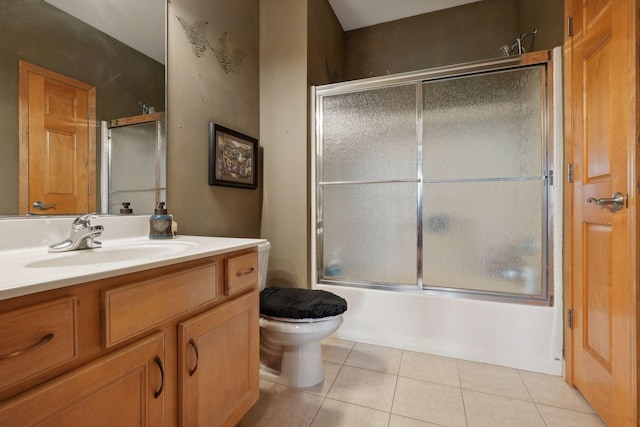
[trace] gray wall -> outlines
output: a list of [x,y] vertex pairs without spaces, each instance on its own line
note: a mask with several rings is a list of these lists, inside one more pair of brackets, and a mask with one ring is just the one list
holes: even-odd
[[[168,105],[167,208],[177,222],[179,234],[244,237],[259,237],[262,202],[262,185],[257,189],[247,189],[213,186],[208,185],[209,150],[208,145],[208,123],[211,121],[251,137],[260,139],[259,94],[259,0],[171,0],[168,5],[168,63],[167,67],[168,93]],[[181,17],[192,24],[198,21],[207,21],[205,32],[208,42],[201,56],[197,57],[177,17]],[[246,55],[237,71],[226,73],[220,65],[212,48],[217,48],[220,39],[225,33],[229,52],[242,51]]]
[[499,48],[503,45],[512,46],[517,35],[539,28],[538,35],[535,41],[529,39],[525,40],[528,51],[549,49],[563,44],[563,2],[556,0],[483,0],[483,1],[345,32],[345,80],[349,80],[417,70],[496,57],[501,55]]
[[264,202],[261,235],[272,243],[267,283],[290,287],[306,287],[308,279],[308,218],[309,214],[307,195],[308,185],[307,143],[308,121],[308,80],[307,71],[308,3],[300,0],[260,0],[260,106],[261,136],[264,146]]
[[98,120],[106,120],[141,114],[141,109],[138,103],[142,99],[158,111],[164,111],[164,65],[132,49],[118,41],[41,0],[0,0],[0,151],[0,215],[18,214],[18,60],[21,59],[50,70],[96,86]]
[[309,113],[308,109],[309,85],[324,84],[341,80],[344,72],[344,33],[327,0],[261,0],[260,43],[260,90],[261,138],[264,145],[264,206],[262,220],[261,236],[269,240],[272,245],[267,283],[287,287],[307,287],[309,278],[309,204]]
[[336,16],[327,0],[308,0],[308,38],[307,43],[308,61],[308,79],[309,85],[319,85],[338,82],[344,80],[345,44],[345,34]]
[[537,28],[538,33],[534,40],[527,38],[526,47],[528,51],[545,50],[554,48],[563,44],[564,38],[564,2],[556,0],[518,0],[518,28],[520,35]]

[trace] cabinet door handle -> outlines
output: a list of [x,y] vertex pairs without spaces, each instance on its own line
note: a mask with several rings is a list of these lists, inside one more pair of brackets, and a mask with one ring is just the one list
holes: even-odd
[[196,356],[196,361],[194,366],[189,372],[189,376],[193,376],[194,375],[196,371],[198,366],[199,354],[197,345],[193,338],[191,338],[189,342],[189,343],[193,348],[195,352]]
[[256,270],[254,269],[256,268],[252,267],[250,269],[239,272],[236,273],[236,276],[239,277],[251,274],[252,273]]
[[161,394],[163,390],[165,381],[165,375],[163,365],[161,359],[156,355],[154,359],[155,364],[156,363],[160,370],[161,374],[161,383],[160,388],[156,391],[154,393],[154,398],[157,399]]
[[23,349],[10,353],[0,355],[0,361],[12,358],[29,351],[34,350],[44,345],[50,341],[54,338],[54,333],[49,333],[40,339],[39,341],[32,345]]

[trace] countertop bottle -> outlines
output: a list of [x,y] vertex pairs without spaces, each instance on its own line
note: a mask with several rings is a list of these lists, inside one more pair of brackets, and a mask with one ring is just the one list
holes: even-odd
[[173,219],[171,215],[167,214],[167,210],[164,206],[166,202],[158,202],[154,211],[154,213],[150,218],[150,226],[149,239],[170,239],[174,237],[171,229]]
[[130,206],[130,202],[124,202],[122,203],[123,207],[120,210],[120,214],[133,214],[133,210]]

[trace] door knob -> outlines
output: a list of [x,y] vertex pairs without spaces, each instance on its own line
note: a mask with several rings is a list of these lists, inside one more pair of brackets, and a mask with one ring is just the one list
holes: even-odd
[[46,204],[41,201],[36,201],[33,203],[33,207],[38,210],[45,210],[53,208],[57,207],[55,203],[50,204]]
[[599,205],[612,205],[612,208],[617,211],[622,209],[625,200],[625,196],[619,192],[617,192],[610,198],[598,198],[600,199],[592,198],[588,198],[586,203],[593,203]]

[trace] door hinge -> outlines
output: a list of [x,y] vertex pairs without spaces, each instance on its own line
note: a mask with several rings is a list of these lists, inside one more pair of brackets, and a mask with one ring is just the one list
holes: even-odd
[[92,115],[92,113],[91,115],[92,111],[91,108],[88,108],[87,113],[87,118],[90,119],[91,119]]
[[573,183],[574,182],[573,171],[573,165],[570,163],[568,163],[567,166],[567,179],[569,183]]
[[567,325],[569,329],[573,329],[573,313],[572,309],[568,309],[567,312]]
[[549,185],[552,186],[554,185],[554,181],[553,170],[549,170],[549,174],[548,177],[549,181]]
[[567,36],[571,37],[574,35],[573,32],[573,19],[572,17],[568,17],[567,20]]
[[88,184],[88,195],[90,196],[92,193],[92,189],[91,184]]

